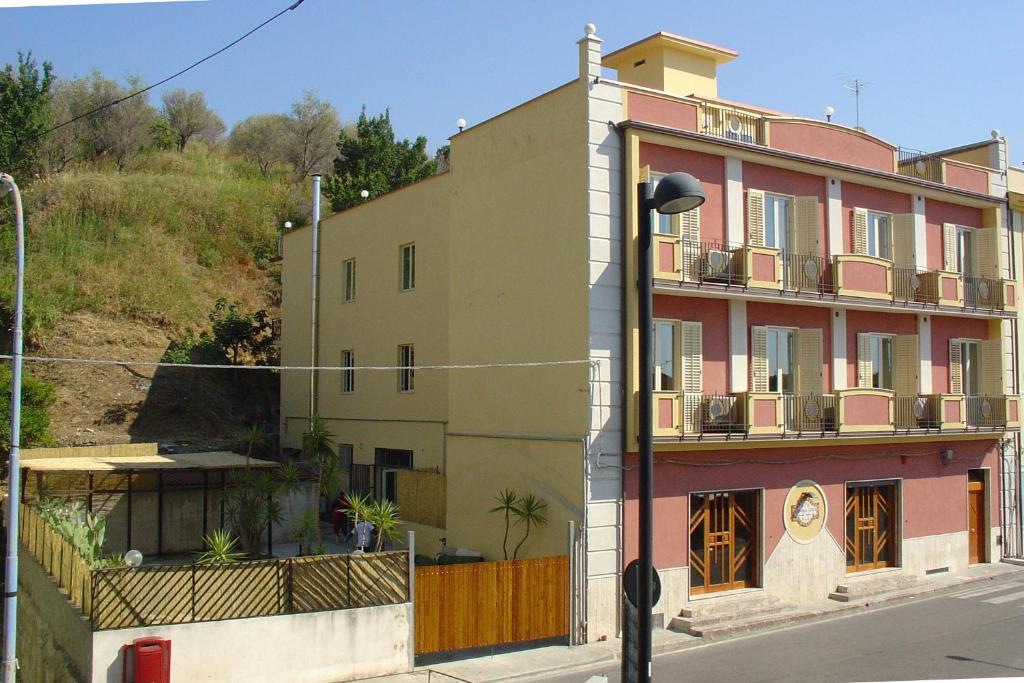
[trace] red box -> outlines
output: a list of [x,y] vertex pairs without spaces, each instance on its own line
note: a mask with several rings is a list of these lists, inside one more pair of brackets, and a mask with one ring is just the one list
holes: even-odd
[[[147,637],[136,639],[125,647],[123,673],[122,679],[123,683],[170,683],[170,672],[171,640],[158,637]],[[131,678],[129,677],[128,664],[130,658],[132,662]]]

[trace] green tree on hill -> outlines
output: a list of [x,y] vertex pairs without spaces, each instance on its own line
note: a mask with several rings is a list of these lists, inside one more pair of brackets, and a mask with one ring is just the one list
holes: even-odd
[[34,171],[38,149],[38,138],[47,129],[48,105],[53,78],[51,62],[43,61],[41,72],[30,52],[26,54],[19,52],[17,66],[9,64],[0,72],[0,170],[14,174]]
[[360,193],[363,189],[368,191],[373,198],[430,176],[435,172],[436,164],[425,154],[426,138],[420,135],[413,143],[406,139],[397,142],[388,113],[368,118],[364,108],[359,117],[354,135],[342,128],[337,143],[338,155],[334,161],[334,173],[325,180],[325,193],[331,202],[332,210],[339,211],[361,202]]
[[[53,386],[36,379],[23,370],[22,377],[22,395],[20,447],[47,446],[53,445],[53,439],[50,433],[50,421],[48,410],[57,401]],[[11,369],[9,363],[0,364],[0,446],[6,450],[10,445],[10,430],[11,408],[10,399]]]
[[188,92],[183,89],[174,89],[165,93],[162,98],[163,106],[162,113],[171,128],[178,133],[178,150],[182,151],[190,139],[198,139],[208,143],[216,143],[225,131],[224,123],[217,114],[208,107],[204,94],[200,91]]

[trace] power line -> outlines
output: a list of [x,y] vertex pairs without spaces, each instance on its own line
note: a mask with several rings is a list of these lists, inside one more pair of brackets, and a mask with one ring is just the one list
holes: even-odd
[[[578,365],[593,365],[595,361],[585,359],[573,360],[462,364],[400,366],[285,366],[178,363],[113,359],[100,359],[65,357],[51,357],[22,355],[23,360],[33,362],[46,362],[72,364],[127,367],[131,366],[181,368],[239,370],[306,371],[348,371],[439,370],[483,369],[502,368],[521,368]],[[11,360],[12,356],[8,354],[0,355],[0,360]]]
[[121,98],[113,100],[91,110],[74,117],[30,138],[30,140],[37,139],[84,118],[91,116],[101,111],[143,94],[182,75],[203,63],[224,52],[272,22],[287,12],[294,10],[305,0],[298,0],[292,4],[233,41],[172,75]]

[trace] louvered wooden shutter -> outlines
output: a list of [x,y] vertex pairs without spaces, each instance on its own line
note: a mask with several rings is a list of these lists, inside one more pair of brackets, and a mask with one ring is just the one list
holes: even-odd
[[944,270],[952,272],[957,270],[956,263],[956,225],[949,223],[943,223],[943,254]]
[[766,393],[768,389],[767,332],[765,327],[751,327],[751,361],[750,365],[751,379],[751,391],[757,393]]
[[914,214],[896,214],[893,218],[893,260],[896,267],[915,268]]
[[682,322],[681,327],[682,383],[683,393],[696,394],[702,393],[702,326],[700,322]]
[[640,175],[639,182],[650,182],[651,173],[650,169],[650,165],[646,165],[640,168]]
[[974,231],[975,267],[975,273],[981,277],[990,278],[999,278],[998,257],[996,250],[998,233],[995,228],[982,228]]
[[819,395],[823,393],[823,346],[821,329],[813,328],[809,329],[800,329],[796,331],[797,359],[797,393],[803,395]]
[[961,358],[961,339],[950,339],[949,360],[949,394],[963,394]]
[[819,254],[819,244],[818,240],[819,226],[818,197],[814,196],[809,197],[795,197],[794,220],[795,233],[794,247],[801,254],[815,256]]
[[897,395],[904,396],[916,396],[919,391],[919,348],[917,335],[898,335],[893,340],[894,370],[894,389]]
[[747,219],[748,243],[752,246],[764,246],[765,240],[764,191],[749,189],[747,192]]
[[677,221],[676,228],[681,240],[681,267],[683,279],[687,281],[694,281],[698,279],[701,250],[700,245],[700,206],[692,210],[673,216],[673,220]]
[[1002,349],[1000,339],[979,342],[979,358],[981,365],[980,379],[981,383],[981,394],[991,396],[1002,396],[1005,392],[1003,384],[1003,378],[1001,357]]
[[857,386],[863,388],[871,388],[873,385],[871,352],[871,341],[872,335],[864,333],[857,334]]
[[851,228],[852,244],[854,254],[868,254],[867,241],[867,211],[862,208],[854,208],[852,212]]

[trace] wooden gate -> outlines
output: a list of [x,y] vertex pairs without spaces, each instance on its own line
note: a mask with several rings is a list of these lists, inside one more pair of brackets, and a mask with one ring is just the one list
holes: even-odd
[[896,563],[896,489],[894,484],[868,484],[864,485],[848,485],[846,505],[846,528],[847,572],[856,572],[892,566]]
[[567,555],[532,559],[421,567],[416,567],[414,599],[415,621],[415,654],[423,654],[569,636],[569,559]]

